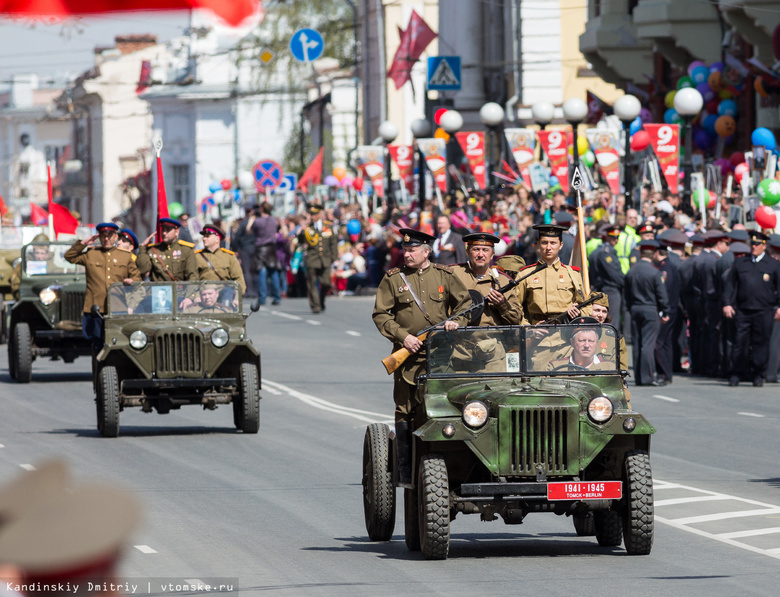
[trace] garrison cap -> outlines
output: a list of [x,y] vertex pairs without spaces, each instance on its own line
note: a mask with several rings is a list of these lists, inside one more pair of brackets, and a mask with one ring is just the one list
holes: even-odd
[[758,230],[749,230],[750,242],[753,244],[766,244],[769,239],[767,235],[762,232]]
[[[587,316],[579,316],[579,317],[572,319],[569,325],[563,328],[562,332],[562,336],[567,342],[571,340],[573,336],[582,331],[592,331],[596,332],[598,338],[601,336],[601,330],[599,321],[593,317]],[[596,327],[590,327],[578,328],[572,326],[588,326],[592,325]]]
[[221,239],[225,239],[225,233],[217,226],[213,224],[208,224],[203,227],[201,233],[202,237],[205,233],[212,233],[218,235]]
[[495,265],[502,268],[507,271],[518,271],[526,265],[525,261],[520,255],[505,255],[495,260]]
[[749,235],[747,230],[742,229],[733,230],[727,234],[732,241],[739,241],[745,243],[749,241]]
[[486,245],[493,246],[502,240],[496,235],[486,232],[477,232],[475,233],[471,233],[463,236],[462,240],[469,245]]
[[557,238],[561,239],[564,231],[569,229],[568,227],[556,225],[548,224],[538,224],[531,227],[537,231],[540,238],[544,236]]
[[637,245],[640,250],[660,249],[660,243],[654,239],[643,239],[638,242]]
[[424,232],[408,228],[403,228],[399,230],[402,235],[402,246],[417,246],[425,244],[431,244],[436,240],[435,237]]
[[655,229],[652,223],[648,222],[645,222],[641,227],[636,230],[637,234],[655,234]]
[[739,254],[749,254],[751,251],[749,246],[743,242],[738,241],[731,244],[730,249],[731,252],[736,255]]
[[46,234],[40,233],[39,232],[32,240],[33,243],[49,242],[49,238]]
[[601,293],[602,297],[596,300],[591,304],[595,304],[603,306],[609,309],[609,302],[608,295],[604,292],[600,292],[592,291],[588,298],[590,298]]
[[119,229],[119,227],[116,223],[110,222],[102,222],[97,224],[95,228],[99,232],[103,229],[107,229],[112,230],[116,233]]
[[769,236],[769,240],[768,243],[771,248],[778,250],[780,250],[780,234],[773,234]]
[[158,221],[158,226],[160,226],[164,224],[176,227],[176,228],[180,228],[181,227],[181,223],[177,220],[176,220],[172,218],[167,217],[163,218],[159,218]]
[[122,228],[119,232],[119,237],[125,235],[133,242],[134,249],[138,249],[139,243],[137,237],[131,229],[127,228]]

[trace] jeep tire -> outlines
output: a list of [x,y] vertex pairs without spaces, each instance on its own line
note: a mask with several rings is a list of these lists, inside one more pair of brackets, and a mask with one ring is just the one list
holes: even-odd
[[392,537],[395,525],[395,492],[390,465],[390,430],[386,424],[373,423],[366,428],[363,447],[363,475],[362,480],[364,513],[366,529],[370,540],[375,541],[389,541]]
[[620,546],[622,542],[622,522],[620,514],[616,511],[611,509],[609,510],[600,510],[594,511],[594,520],[595,534],[599,545],[607,547],[613,547]]
[[450,514],[448,474],[444,459],[437,455],[431,454],[423,457],[420,465],[418,478],[420,545],[423,557],[428,560],[443,560],[447,558],[450,538]]
[[115,366],[105,366],[98,372],[97,394],[96,398],[97,420],[98,429],[103,437],[107,437],[114,438],[118,436],[119,430],[119,393],[117,373]]
[[627,453],[624,464],[625,504],[625,512],[623,518],[623,534],[626,550],[629,555],[648,555],[652,547],[654,532],[654,499],[649,454],[643,450],[634,450]]
[[578,515],[576,514],[572,516],[574,526],[577,536],[595,536],[596,534],[594,519],[594,513],[590,511],[583,515]]
[[241,413],[240,428],[244,433],[251,434],[256,434],[259,430],[259,384],[257,367],[252,363],[242,363],[240,370],[240,383],[239,387],[240,393]]
[[32,367],[32,342],[30,329],[28,323],[18,323],[13,327],[12,338],[12,342],[9,346],[9,353],[10,360],[13,360],[13,376],[18,383],[28,383],[31,381]]

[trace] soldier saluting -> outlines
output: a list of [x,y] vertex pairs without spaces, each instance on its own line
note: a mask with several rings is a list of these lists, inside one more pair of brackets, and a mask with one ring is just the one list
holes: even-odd
[[137,262],[138,267],[142,275],[148,274],[151,282],[187,281],[193,281],[198,279],[197,268],[193,243],[178,239],[181,225],[178,221],[171,218],[159,218],[158,225],[163,240],[158,243],[150,244],[155,233],[146,238],[140,247]]
[[203,249],[195,251],[198,275],[198,280],[220,280],[237,281],[240,285],[242,296],[246,290],[246,285],[241,266],[234,252],[219,246],[224,238],[224,233],[219,227],[209,223],[203,229],[201,233],[204,245]]

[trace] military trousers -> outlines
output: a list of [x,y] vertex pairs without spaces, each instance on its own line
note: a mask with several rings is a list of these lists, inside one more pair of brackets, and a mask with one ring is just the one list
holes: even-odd
[[780,365],[780,322],[774,320],[770,339],[766,377],[767,381],[772,382],[777,382]]
[[751,381],[766,374],[769,352],[769,344],[773,323],[774,309],[750,311],[737,309],[735,319],[736,335],[733,349],[730,375]]
[[656,374],[655,361],[655,348],[660,326],[660,320],[657,309],[651,306],[634,306],[630,309],[633,343],[633,361],[635,381],[637,385],[650,385],[655,379]]
[[674,335],[675,326],[679,315],[678,310],[673,310],[668,313],[670,319],[667,323],[659,322],[659,330],[655,350],[655,357],[658,377],[663,377],[668,383],[672,381],[674,369],[674,353],[673,344],[676,339]]
[[306,266],[306,272],[307,290],[309,305],[312,312],[317,313],[324,310],[325,305],[325,297],[329,291],[331,286],[331,275],[330,268],[320,267],[312,267]]

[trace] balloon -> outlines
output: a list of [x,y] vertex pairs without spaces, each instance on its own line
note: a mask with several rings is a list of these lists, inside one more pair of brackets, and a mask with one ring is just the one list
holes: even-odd
[[674,108],[671,108],[665,111],[664,118],[664,122],[667,124],[680,124],[684,121],[682,119]]
[[719,99],[714,99],[704,105],[704,110],[709,114],[717,115],[718,108],[720,101]]
[[[587,138],[583,135],[579,135],[577,141],[578,155],[582,156],[588,151],[590,147]],[[569,154],[573,156],[573,144],[569,148]]]
[[356,235],[360,234],[361,228],[361,224],[359,220],[355,219],[350,219],[347,224],[347,232],[351,235]]
[[755,221],[764,229],[774,229],[777,224],[777,216],[775,211],[773,208],[766,205],[762,205],[756,210]]
[[674,106],[674,98],[676,94],[676,90],[672,90],[667,92],[664,98],[664,103],[666,108],[673,108]]
[[338,186],[338,180],[335,176],[331,175],[329,175],[324,178],[323,183],[324,184],[328,186]]
[[589,150],[582,156],[581,157],[581,161],[585,163],[588,167],[593,167],[593,166],[595,162],[595,153]]
[[502,238],[499,242],[494,245],[494,252],[497,257],[503,256],[506,252],[508,248],[507,242]]
[[212,182],[209,186],[208,188],[211,193],[214,193],[218,191],[222,190],[222,186],[220,182]]
[[640,129],[631,139],[630,144],[631,150],[637,152],[642,151],[649,146],[651,141],[650,136],[646,131]]
[[768,150],[774,150],[776,147],[776,141],[773,133],[768,129],[764,127],[760,127],[755,129],[751,135],[751,141],[753,145],[763,146]]
[[677,90],[686,88],[695,87],[691,78],[687,76],[682,76],[678,81],[677,86]]
[[340,182],[340,186],[345,187],[349,187],[353,185],[354,181],[354,180],[351,176],[347,175],[345,175]]
[[711,73],[709,69],[703,64],[696,67],[691,71],[689,71],[690,77],[693,82],[697,87],[701,84],[705,83],[706,84]]
[[240,171],[238,177],[240,187],[249,188],[254,188],[254,178],[251,172],[245,171]]
[[693,60],[689,65],[687,69],[687,74],[693,79],[693,73],[698,69],[702,67],[706,67],[706,62],[699,60]]
[[767,206],[772,206],[780,202],[780,181],[773,179],[764,179],[758,184],[757,192],[760,197],[763,204]]
[[733,93],[727,89],[720,89],[717,94],[720,99],[729,99],[733,97]]
[[722,62],[715,62],[709,67],[711,72],[722,72],[724,65]]
[[738,151],[731,154],[729,161],[732,167],[735,167],[744,162],[745,162],[745,157],[743,152]]
[[707,114],[702,120],[702,128],[711,134],[716,134],[716,123],[719,118],[716,114]]
[[229,190],[232,186],[232,181],[228,179],[225,179],[221,180],[220,185],[221,189],[226,191]]
[[716,96],[714,91],[710,87],[706,81],[701,83],[696,86],[696,90],[701,94],[704,102],[706,103],[715,99]]
[[180,217],[184,213],[184,209],[181,203],[177,202],[172,202],[168,204],[168,211],[170,217],[175,219]]
[[722,176],[725,178],[731,170],[732,166],[728,159],[724,158],[720,158],[715,160],[714,164],[720,168]]
[[364,187],[364,179],[362,178],[356,178],[352,184],[353,187],[356,191],[361,192]]
[[706,205],[707,209],[713,209],[717,202],[717,197],[715,193],[706,189],[700,187],[694,192],[693,197],[696,206],[699,206],[700,209],[705,200],[707,203]]
[[743,178],[749,174],[749,165],[743,162],[734,167],[734,175],[737,181],[737,182],[741,182]]
[[642,127],[642,121],[640,117],[639,116],[633,121],[632,121],[630,125],[629,130],[630,135],[633,135],[639,131]]
[[237,188],[232,190],[234,202],[238,203],[241,201],[242,197],[242,193],[241,189]]
[[694,134],[693,140],[696,147],[702,151],[706,151],[710,148],[712,140],[709,134],[703,129],[698,129]]
[[725,138],[733,134],[736,130],[736,122],[732,116],[728,115],[722,115],[717,118],[715,125],[715,131],[720,137]]
[[[551,187],[560,184],[558,178],[554,175],[550,175],[548,179],[548,183]],[[580,158],[582,159],[580,160],[584,162],[584,158]]]
[[715,72],[711,72],[707,80],[707,83],[710,89],[714,92],[720,91],[721,87],[721,73],[716,71]]
[[727,115],[733,118],[737,116],[738,111],[736,102],[731,99],[725,99],[720,102],[718,109],[718,115],[721,116]]
[[642,108],[640,112],[639,117],[640,118],[642,123],[651,123],[653,118],[652,114],[650,110],[646,108]]
[[332,175],[340,182],[345,177],[347,173],[345,168],[341,167],[335,167],[332,172]]

